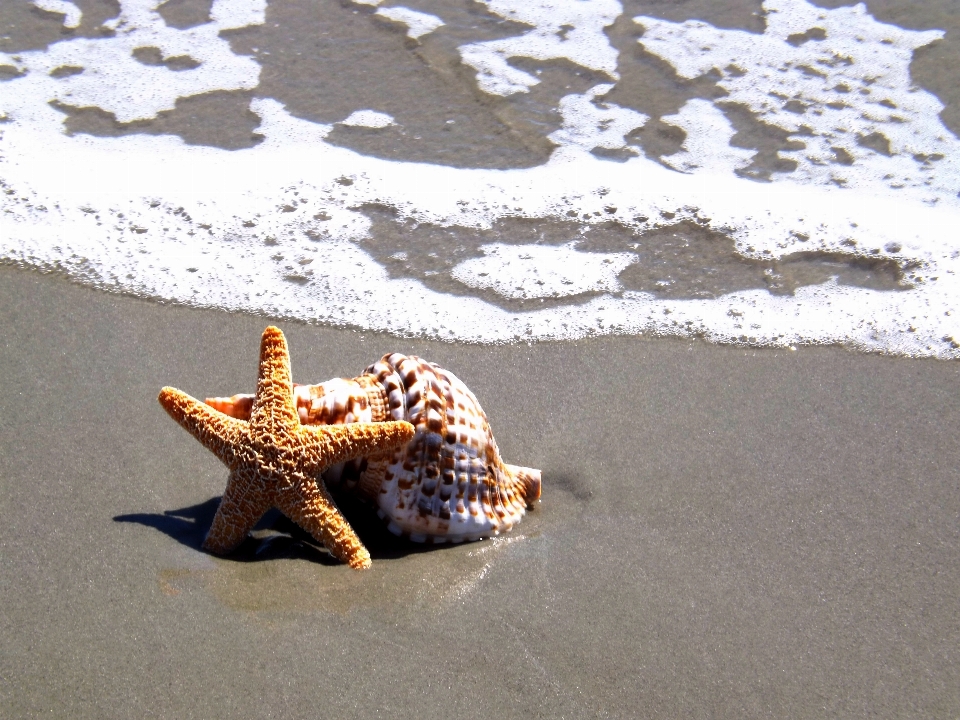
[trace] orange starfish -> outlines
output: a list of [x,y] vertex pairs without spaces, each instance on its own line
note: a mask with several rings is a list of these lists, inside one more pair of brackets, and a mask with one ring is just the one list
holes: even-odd
[[221,555],[238,547],[259,518],[274,506],[308,532],[334,556],[357,570],[371,566],[369,553],[339,511],[319,476],[327,466],[407,444],[414,434],[414,427],[406,421],[302,426],[293,399],[289,354],[283,333],[277,327],[268,327],[262,335],[258,384],[250,422],[234,419],[174,388],[162,388],[158,400],[173,418],[230,468],[229,481],[203,548]]

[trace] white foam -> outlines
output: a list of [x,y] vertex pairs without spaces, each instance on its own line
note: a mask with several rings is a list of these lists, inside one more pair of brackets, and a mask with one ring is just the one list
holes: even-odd
[[626,266],[636,261],[638,257],[631,253],[597,253],[577,251],[573,243],[558,247],[538,245],[507,245],[496,243],[480,247],[486,256],[466,260],[458,264],[451,272],[453,278],[471,287],[493,290],[504,297],[522,299],[570,296],[588,292],[615,292],[623,289],[616,277]]
[[394,119],[391,115],[371,110],[359,110],[353,112],[339,124],[349,126],[366,127],[375,129],[388,127],[396,124]]
[[[116,37],[66,40],[0,60],[27,72],[2,84],[0,133],[0,259],[62,272],[99,287],[177,302],[453,340],[484,342],[574,338],[603,333],[654,333],[774,346],[837,342],[862,349],[919,356],[958,357],[958,246],[953,229],[960,226],[960,203],[949,193],[956,141],[939,123],[937,105],[921,90],[903,90],[911,48],[936,34],[889,33],[862,11],[826,11],[784,0],[766,38],[749,42],[708,26],[645,21],[644,43],[690,76],[715,66],[733,46],[750,83],[724,77],[730,95],[760,105],[759,90],[780,67],[768,67],[766,42],[788,54],[817,42],[795,48],[782,38],[808,28],[811,11],[830,37],[868,32],[850,73],[878,53],[887,59],[872,87],[889,88],[894,102],[909,110],[910,144],[890,130],[892,155],[879,163],[861,147],[849,172],[856,189],[839,189],[813,169],[770,183],[755,183],[731,174],[749,155],[723,146],[731,132],[717,106],[694,100],[666,119],[688,132],[682,153],[665,158],[690,174],[678,173],[638,155],[621,163],[597,159],[590,150],[624,148],[624,135],[648,120],[641,113],[596,101],[608,84],[561,99],[562,127],[550,137],[560,145],[546,164],[507,172],[377,160],[324,142],[332,127],[295,118],[278,101],[258,97],[249,106],[260,118],[261,144],[237,152],[185,144],[178,136],[68,137],[51,100],[106,109],[123,121],[152,116],[192,93],[255,87],[260,69],[253,59],[233,55],[219,30],[240,21],[262,22],[261,6],[246,0],[217,3],[214,22],[185,30],[167,28],[154,10],[155,0],[122,0]],[[758,289],[710,299],[668,299],[620,288],[616,274],[636,255],[565,247],[495,245],[481,258],[464,260],[454,272],[460,281],[516,298],[563,297],[582,292],[603,293],[585,301],[578,298],[542,310],[510,311],[468,295],[447,295],[430,290],[416,279],[392,277],[363,247],[372,223],[359,209],[368,202],[395,207],[402,219],[460,228],[459,235],[517,216],[600,225],[613,221],[642,232],[684,221],[732,236],[743,256],[774,259],[801,250],[914,264],[921,278],[912,289],[884,292],[826,282],[782,297]],[[610,2],[513,5],[491,2],[491,9],[519,19],[541,13],[533,30],[492,52],[497,58],[554,56],[562,42],[541,37],[582,10],[581,25],[565,31],[568,38],[581,31],[602,46],[587,54],[574,42],[567,59],[596,69],[616,54],[601,31],[620,11]],[[944,159],[924,171],[931,184],[893,189],[878,173],[900,167],[913,148],[944,149]],[[149,46],[203,60],[200,68],[179,72],[143,65],[130,57],[134,48]],[[83,66],[84,73],[55,80],[48,72],[65,64]],[[786,122],[773,107],[764,120]],[[796,77],[804,98],[814,91]]]
[[220,30],[234,29],[265,23],[266,0],[214,0],[210,12],[210,17],[213,23]]
[[380,8],[375,14],[393,21],[407,25],[407,36],[413,39],[417,39],[432,32],[444,24],[440,18],[434,15],[420,12],[404,7]]
[[36,7],[44,11],[65,15],[63,23],[65,28],[78,28],[82,19],[82,12],[75,4],[66,0],[32,0],[32,4]]
[[617,51],[609,43],[603,32],[623,12],[620,3],[612,0],[483,0],[489,10],[507,19],[534,26],[522,35],[464,45],[459,48],[463,62],[477,70],[477,81],[481,91],[502,96],[526,91],[540,82],[535,76],[513,67],[506,62],[513,57],[526,57],[544,61],[563,58],[587,68],[607,73],[612,79],[617,79]]
[[[876,189],[908,189],[927,202],[955,201],[960,179],[960,143],[943,125],[938,116],[943,107],[937,97],[913,85],[908,69],[914,50],[944,36],[941,30],[913,31],[875,21],[862,4],[830,10],[816,7],[802,0],[765,0],[767,30],[762,36],[738,30],[719,29],[698,21],[675,23],[643,16],[634,19],[645,28],[639,44],[671,63],[683,78],[694,78],[715,70],[724,75],[718,85],[730,94],[723,101],[747,106],[764,122],[790,132],[789,138],[803,149],[780,151],[780,156],[797,162],[799,167],[788,175],[790,180],[826,185],[833,184],[870,191]],[[826,35],[802,42],[799,36],[812,30]],[[924,162],[914,157],[942,156],[940,162]],[[889,154],[884,154],[881,140],[875,133],[889,140]],[[871,136],[880,140],[880,150],[869,148]],[[837,147],[846,155],[845,164],[837,163]]]
[[730,146],[730,142],[736,132],[729,121],[713,103],[699,98],[694,98],[686,102],[675,115],[662,116],[662,122],[682,129],[686,135],[680,152],[659,158],[667,165],[681,172],[707,171],[715,174],[730,173],[748,167],[757,151]]
[[644,114],[609,103],[598,104],[595,99],[615,87],[611,84],[600,84],[581,94],[572,94],[561,98],[558,109],[563,119],[562,127],[549,135],[550,139],[562,147],[576,147],[589,151],[595,148],[614,149],[622,149],[625,145],[625,135],[632,130],[643,126],[649,118]]
[[[96,107],[113,114],[120,123],[153,118],[160,112],[174,109],[177,99],[219,90],[250,90],[258,85],[260,66],[251,58],[233,54],[227,41],[219,37],[220,31],[234,26],[239,17],[250,18],[248,0],[219,0],[214,7],[225,20],[182,30],[168,27],[153,8],[154,2],[122,2],[119,16],[107,25],[123,30],[112,37],[94,39],[80,38],[65,40],[53,44],[45,51],[22,52],[7,61],[26,73],[0,95],[0,110],[21,122],[27,122],[52,134],[61,134],[63,115],[49,106],[50,100],[76,107]],[[133,50],[146,47],[157,47],[165,57],[188,56],[201,63],[195,69],[174,71],[162,65],[146,65],[135,59]],[[50,72],[62,66],[83,67],[82,73],[60,78],[51,77]]]

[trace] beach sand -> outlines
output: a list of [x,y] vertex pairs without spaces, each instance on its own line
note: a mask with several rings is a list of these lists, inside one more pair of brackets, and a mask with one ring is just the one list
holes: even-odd
[[372,570],[360,573],[333,562],[274,513],[233,558],[214,558],[199,549],[225,484],[226,468],[164,414],[155,397],[168,383],[200,397],[253,390],[263,318],[161,305],[87,289],[58,277],[0,267],[0,457],[4,458],[0,493],[0,704],[3,717],[525,717],[948,717],[960,713],[960,502],[958,364],[864,356],[832,348],[768,351],[639,338],[601,338],[573,343],[492,347],[443,344],[285,322],[296,382],[355,375],[388,350],[419,354],[457,373],[481,399],[506,461],[543,468],[543,501],[510,535],[479,543],[429,549],[392,539],[362,505],[346,509],[375,558]]

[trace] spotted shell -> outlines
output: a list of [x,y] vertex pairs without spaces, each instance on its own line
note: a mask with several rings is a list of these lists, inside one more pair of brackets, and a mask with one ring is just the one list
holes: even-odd
[[[392,532],[418,542],[459,542],[497,535],[512,528],[540,496],[541,471],[507,464],[502,460],[486,417],[474,394],[454,374],[417,357],[396,353],[386,355],[354,379],[335,379],[316,385],[294,385],[294,395],[302,424],[330,424],[407,419],[417,429],[414,437],[406,447],[329,468],[323,478],[332,492],[354,492],[373,504]],[[253,396],[239,395],[228,398],[210,398],[205,402],[234,417],[249,417]]]

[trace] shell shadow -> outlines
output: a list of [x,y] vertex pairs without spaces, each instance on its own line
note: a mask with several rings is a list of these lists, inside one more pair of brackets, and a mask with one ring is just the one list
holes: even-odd
[[594,495],[594,490],[588,481],[589,473],[575,473],[561,470],[556,472],[550,471],[543,472],[545,476],[549,474],[550,490],[569,494],[580,505],[584,505],[590,502]]
[[[326,565],[341,565],[307,533],[277,510],[273,509],[267,512],[240,546],[223,560],[241,562],[255,562],[276,559],[302,559]],[[114,522],[140,524],[158,530],[185,546],[203,552],[202,544],[211,525],[221,499],[218,495],[202,503],[160,513],[135,513],[118,515],[113,518]],[[441,551],[452,544],[422,544],[392,535],[370,508],[351,498],[338,498],[338,507],[364,543],[374,560],[396,559],[419,553]]]

